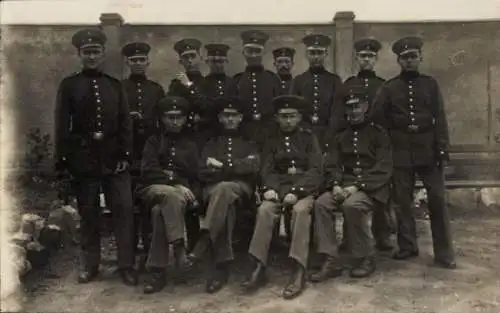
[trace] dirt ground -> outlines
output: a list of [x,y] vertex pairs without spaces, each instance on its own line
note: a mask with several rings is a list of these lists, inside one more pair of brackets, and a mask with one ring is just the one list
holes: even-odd
[[453,271],[439,269],[432,266],[432,247],[428,220],[418,221],[421,256],[411,261],[394,261],[383,255],[378,257],[378,272],[369,279],[355,280],[345,276],[320,284],[308,284],[305,292],[299,298],[289,301],[280,298],[281,289],[287,280],[286,263],[279,259],[274,261],[270,275],[270,284],[253,296],[244,296],[238,293],[238,285],[242,278],[241,260],[236,261],[236,270],[228,285],[216,295],[205,294],[203,277],[198,276],[184,284],[176,285],[171,284],[159,294],[143,295],[141,285],[133,288],[122,285],[114,271],[111,261],[103,265],[104,272],[96,282],[85,285],[76,284],[75,255],[71,252],[58,257],[57,264],[42,281],[30,285],[24,312],[112,312],[127,313],[166,312],[170,313],[219,312],[241,313],[245,312],[294,313],[302,312],[319,313],[346,313],[351,312],[362,313],[445,313],[500,313],[500,213],[483,212],[465,215],[455,213],[453,225],[457,250],[457,260],[459,268]]

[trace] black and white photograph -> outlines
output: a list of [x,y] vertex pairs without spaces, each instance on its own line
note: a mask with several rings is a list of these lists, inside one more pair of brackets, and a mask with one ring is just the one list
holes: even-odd
[[251,1],[67,0],[10,0],[0,2],[1,61],[0,72],[1,179],[0,254],[1,312],[220,313],[500,313],[500,4],[497,0],[347,1]]

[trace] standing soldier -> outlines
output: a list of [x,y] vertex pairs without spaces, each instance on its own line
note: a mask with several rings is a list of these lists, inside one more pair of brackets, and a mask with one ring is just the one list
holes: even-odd
[[147,140],[144,150],[141,165],[141,185],[138,192],[145,205],[151,210],[152,218],[152,239],[146,264],[149,274],[144,286],[144,293],[153,293],[162,289],[166,282],[166,275],[165,271],[169,263],[169,245],[172,245],[177,268],[182,270],[189,269],[191,264],[187,257],[184,241],[184,222],[185,210],[195,199],[193,191],[193,184],[196,179],[198,160],[197,148],[194,142],[186,138],[184,130],[189,109],[189,102],[183,98],[174,96],[167,96],[159,102],[157,111],[161,131]]
[[291,210],[291,243],[289,253],[290,258],[294,261],[294,267],[289,280],[283,291],[283,297],[287,299],[293,298],[301,294],[305,286],[306,267],[308,262],[311,224],[311,213],[315,196],[321,182],[322,160],[322,153],[317,138],[310,130],[299,127],[303,115],[307,109],[307,105],[302,97],[291,95],[283,95],[274,99],[273,104],[275,109],[279,130],[274,137],[268,140],[264,149],[262,177],[264,194],[264,200],[258,209],[255,228],[249,249],[249,254],[255,261],[255,268],[241,285],[246,292],[254,291],[265,284],[267,279],[265,273],[271,239],[282,210]]
[[[385,80],[377,76],[374,70],[374,67],[377,61],[378,53],[382,46],[380,42],[372,38],[360,39],[354,43],[354,47],[356,54],[356,60],[359,67],[358,75],[349,77],[344,83],[344,88],[346,92],[350,92],[354,88],[361,86],[364,88],[364,94],[365,100],[371,105],[377,91]],[[392,251],[393,248],[390,242],[391,228],[389,211],[390,207],[389,205],[385,208],[378,205],[373,212],[373,217],[372,230],[376,240],[376,247],[381,251]],[[346,225],[344,222],[342,242],[338,249],[345,252],[348,247],[348,234]]]
[[[307,102],[311,105],[310,115],[304,117],[303,121],[308,128],[311,128],[316,135],[320,143],[321,148],[325,150],[325,135],[330,129],[335,130],[337,126],[338,121],[341,117],[336,118],[336,115],[341,115],[342,102],[338,100],[340,98],[342,82],[339,76],[326,70],[324,66],[325,59],[328,54],[328,48],[331,43],[331,39],[327,36],[319,34],[312,34],[304,37],[303,40],[307,50],[307,57],[310,65],[308,70],[294,78],[291,89],[291,93],[305,98]],[[334,124],[329,126],[329,122]]]
[[395,42],[392,47],[402,71],[399,75],[387,81],[380,89],[374,101],[374,117],[376,121],[388,129],[392,140],[394,161],[393,188],[393,196],[398,222],[398,251],[394,253],[393,257],[400,260],[418,256],[419,252],[417,243],[416,224],[411,205],[415,179],[416,174],[422,179],[428,194],[431,227],[433,240],[434,258],[436,264],[445,268],[456,268],[448,210],[445,203],[444,172],[443,168],[448,158],[447,150],[449,146],[448,126],[441,92],[437,81],[433,78],[419,72],[419,66],[422,60],[421,50],[423,43],[419,37],[405,37]]
[[72,39],[72,43],[78,50],[78,55],[83,66],[83,71],[64,78],[59,86],[55,111],[55,144],[56,170],[61,171],[67,170],[75,179],[76,192],[79,211],[81,218],[81,247],[82,251],[78,279],[80,283],[90,282],[98,275],[101,255],[100,232],[99,226],[101,213],[98,202],[100,187],[104,189],[105,199],[112,211],[118,254],[118,266],[123,282],[128,285],[137,285],[137,275],[133,268],[134,260],[133,208],[130,175],[128,168],[131,157],[132,143],[132,128],[129,108],[124,88],[120,81],[102,72],[101,68],[105,55],[106,36],[98,29],[84,29],[76,33]]
[[274,62],[275,67],[280,80],[280,93],[281,95],[290,93],[291,84],[293,80],[291,72],[294,64],[295,49],[288,47],[281,47],[273,50]]
[[[130,170],[132,177],[132,190],[135,191],[136,181],[140,174],[140,164],[143,150],[146,140],[155,132],[157,119],[154,111],[158,102],[164,97],[165,93],[163,88],[157,83],[147,78],[147,69],[150,63],[149,58],[150,47],[147,43],[141,42],[133,42],[126,45],[122,48],[122,54],[126,59],[126,64],[130,70],[130,76],[126,79],[122,81],[126,92],[133,124],[133,161]],[[136,229],[140,228],[141,232],[142,242],[145,250],[149,249],[150,237],[150,227],[149,210],[140,212],[140,218],[136,223]],[[138,238],[136,236],[136,247]]]
[[205,78],[201,90],[202,94],[206,98],[205,102],[203,115],[201,116],[200,131],[205,132],[210,132],[210,134],[214,134],[215,129],[218,128],[217,116],[213,114],[216,110],[211,107],[215,98],[229,95],[231,91],[232,78],[226,74],[225,67],[228,62],[227,54],[230,49],[228,45],[220,43],[214,43],[210,44],[206,44],[205,48],[207,52],[206,62],[209,67],[209,73]]
[[214,267],[206,286],[206,291],[210,293],[216,292],[224,286],[229,276],[229,262],[233,261],[232,234],[238,209],[247,209],[241,206],[247,203],[253,195],[260,170],[260,159],[259,152],[255,144],[243,138],[239,130],[240,124],[243,118],[244,108],[240,98],[226,96],[217,99],[215,103],[215,110],[222,128],[218,136],[209,140],[202,151],[200,177],[204,188],[203,199],[207,206],[201,238],[194,250],[192,256],[199,261],[207,250],[211,252],[211,257]]
[[390,139],[385,130],[380,126],[370,122],[368,115],[370,104],[366,96],[366,91],[364,85],[356,86],[351,84],[348,96],[345,100],[345,107],[346,115],[349,126],[335,136],[330,144],[325,160],[325,184],[326,190],[315,202],[315,231],[318,252],[326,256],[321,270],[311,276],[311,280],[317,282],[341,275],[342,269],[338,256],[336,247],[335,220],[335,210],[342,210],[345,217],[348,234],[352,240],[351,251],[354,262],[349,275],[355,277],[367,277],[375,271],[374,245],[371,227],[371,213],[381,207],[387,206],[390,192],[389,186],[393,167]]
[[264,69],[262,62],[264,51],[264,47],[270,36],[263,32],[255,30],[248,30],[241,33],[241,38],[243,42],[243,54],[246,60],[247,64],[245,71],[238,73],[233,78],[233,87],[236,89],[231,93],[236,95],[244,101],[245,106],[249,107],[250,109],[243,122],[246,134],[256,142],[261,147],[266,137],[266,133],[269,133],[271,127],[274,123],[273,116],[272,99],[280,94],[281,87],[278,76],[271,71]]

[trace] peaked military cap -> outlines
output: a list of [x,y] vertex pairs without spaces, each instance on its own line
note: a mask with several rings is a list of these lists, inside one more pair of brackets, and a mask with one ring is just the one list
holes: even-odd
[[157,112],[161,115],[169,112],[173,113],[184,114],[188,114],[190,109],[190,105],[189,101],[182,97],[174,96],[166,96],[158,102],[157,107]]
[[366,38],[358,40],[354,44],[354,48],[356,52],[364,51],[368,51],[372,52],[377,53],[382,47],[381,43],[377,40],[372,38]]
[[243,113],[244,113],[244,103],[241,98],[233,96],[222,96],[214,99],[214,108],[217,114],[227,109],[237,110],[238,112]]
[[185,53],[193,50],[199,52],[200,48],[201,48],[202,44],[198,39],[191,38],[187,38],[177,41],[174,45],[174,49],[179,55],[183,55]]
[[205,48],[207,51],[207,56],[211,56],[212,57],[216,56],[223,57],[227,57],[227,54],[230,49],[228,45],[220,43],[213,43],[211,44],[207,44],[206,43]]
[[254,45],[265,46],[265,45],[269,39],[269,35],[261,31],[257,30],[245,30],[247,31],[243,31],[240,35],[244,45]]
[[306,46],[307,47],[312,47],[316,48],[318,47],[322,48],[326,48],[330,46],[331,42],[331,40],[328,36],[320,34],[312,34],[305,36],[302,40],[302,41]]
[[413,36],[409,36],[400,39],[393,43],[392,50],[395,54],[399,55],[403,55],[410,52],[420,51],[423,45],[423,42],[421,38]]
[[272,104],[274,108],[275,113],[279,113],[279,110],[287,108],[296,109],[300,112],[304,111],[306,107],[306,102],[304,98],[300,96],[294,95],[281,95],[276,97],[272,100]]
[[348,87],[345,91],[345,98],[344,96],[345,105],[348,106],[359,103],[365,100],[367,100],[367,96],[368,96],[366,88],[361,84],[355,84],[357,85],[352,85]]
[[295,50],[295,49],[288,47],[281,47],[274,50],[273,49],[273,54],[274,58],[283,57],[289,57],[293,59],[294,56],[296,51]]
[[147,43],[143,42],[133,42],[125,45],[122,49],[122,54],[127,57],[138,56],[146,56],[149,54],[151,47]]
[[98,29],[86,28],[88,29],[83,29],[75,33],[72,38],[72,44],[78,49],[89,46],[98,46],[98,45],[102,46],[106,43],[107,39],[106,35],[102,31]]

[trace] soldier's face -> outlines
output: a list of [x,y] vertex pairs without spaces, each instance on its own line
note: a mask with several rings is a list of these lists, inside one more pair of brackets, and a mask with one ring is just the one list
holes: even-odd
[[350,104],[346,107],[346,113],[348,122],[353,125],[359,124],[364,122],[366,118],[366,114],[368,109],[368,103],[365,101],[361,101],[361,102]]
[[147,56],[135,56],[127,58],[127,66],[129,67],[132,74],[145,74],[146,71],[150,64],[149,59]]
[[282,109],[277,113],[276,118],[277,121],[281,130],[285,132],[289,132],[295,130],[298,126],[302,118],[302,116],[298,110],[294,109]]
[[223,125],[224,129],[229,130],[237,130],[243,118],[242,114],[235,110],[226,110],[218,114],[218,116],[219,122]]
[[288,57],[276,57],[274,61],[274,65],[276,69],[279,74],[289,74],[291,71],[293,66],[293,62],[292,58]]
[[310,65],[310,67],[320,67],[324,66],[325,59],[328,53],[326,49],[316,48],[308,48],[306,54],[307,58]]
[[208,57],[206,61],[206,62],[209,67],[210,73],[225,73],[225,66],[228,62],[228,59],[224,57]]
[[166,112],[161,118],[161,121],[166,131],[176,133],[180,132],[186,123],[187,119],[187,116],[183,114],[170,112]]
[[409,52],[399,56],[398,58],[398,62],[402,69],[406,70],[407,71],[413,71],[418,70],[419,67],[422,61],[422,56],[420,51],[412,51],[414,52]]
[[192,72],[196,72],[200,70],[200,62],[201,58],[198,52],[197,51],[193,51],[191,52],[187,52],[181,55],[180,58],[179,62],[184,68],[187,73]]
[[373,70],[377,60],[377,54],[373,52],[367,51],[361,51],[356,54],[356,59],[359,66],[360,70]]
[[82,64],[83,68],[90,69],[95,69],[99,68],[102,64],[104,60],[105,56],[105,48],[100,45],[89,46],[80,48],[79,53],[79,57]]
[[245,46],[243,49],[243,54],[245,58],[247,65],[260,65],[262,64],[263,56],[263,47],[253,46]]

